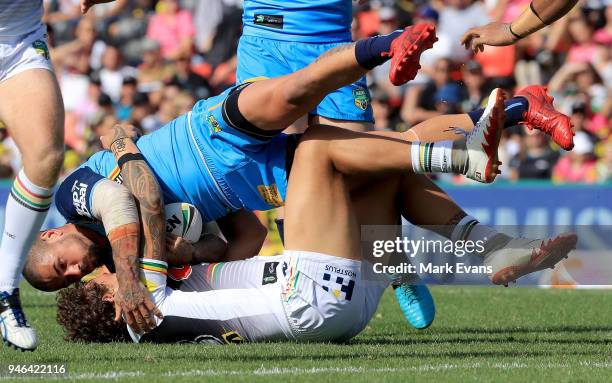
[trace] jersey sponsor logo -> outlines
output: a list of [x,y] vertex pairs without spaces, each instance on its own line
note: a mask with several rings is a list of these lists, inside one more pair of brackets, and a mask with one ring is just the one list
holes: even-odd
[[254,24],[266,26],[272,28],[279,29],[283,29],[284,25],[284,16],[280,15],[254,14],[254,21],[253,19]]
[[268,186],[266,185],[262,185],[256,186],[261,196],[268,205],[275,207],[279,207],[283,205],[283,201],[276,184],[272,184]]
[[370,97],[366,89],[359,87],[361,88],[354,89],[352,92],[354,100],[354,104],[359,108],[365,111],[368,107],[370,102]]
[[212,115],[208,115],[207,120],[210,126],[211,134],[215,133],[219,133],[222,130],[220,125],[216,118]]
[[331,292],[336,298],[340,299],[344,294],[344,298],[347,302],[351,300],[354,288],[355,282],[354,280],[347,277],[340,276],[338,275],[332,276],[332,274],[327,272],[323,274],[323,279],[324,283],[321,287],[326,291]]
[[331,265],[327,264],[326,266],[325,264],[325,271],[326,271],[344,276],[347,276],[352,278],[356,278],[357,275],[355,271],[347,269],[340,268],[333,265]]
[[262,285],[272,284],[277,282],[277,278],[276,269],[279,263],[280,262],[265,262],[264,267],[262,279]]
[[183,281],[187,279],[191,276],[193,270],[191,266],[192,265],[184,265],[182,266],[174,266],[169,268],[168,271],[168,277],[174,281],[179,282]]
[[37,40],[32,43],[32,46],[36,52],[37,53],[42,56],[47,60],[51,59],[50,58],[49,51],[47,44],[44,40]]
[[73,205],[78,215],[92,218],[91,215],[87,208],[86,196],[89,185],[81,182],[76,179],[71,188],[72,198]]

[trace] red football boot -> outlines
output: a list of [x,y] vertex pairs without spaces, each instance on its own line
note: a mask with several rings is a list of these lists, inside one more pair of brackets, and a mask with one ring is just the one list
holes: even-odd
[[419,23],[412,26],[406,27],[403,33],[392,41],[390,51],[381,54],[391,57],[391,68],[389,74],[389,78],[392,84],[398,86],[403,84],[413,79],[421,67],[419,63],[420,56],[422,52],[432,47],[434,43],[438,40],[435,33],[435,25],[428,23]]
[[570,150],[574,147],[573,138],[575,134],[572,129],[570,118],[554,109],[553,102],[553,97],[549,96],[546,91],[546,87],[537,85],[532,85],[522,89],[515,94],[515,96],[525,97],[528,101],[529,105],[528,109],[524,116],[524,121],[520,123],[525,125],[531,129],[536,128],[546,133],[562,148],[566,150]]

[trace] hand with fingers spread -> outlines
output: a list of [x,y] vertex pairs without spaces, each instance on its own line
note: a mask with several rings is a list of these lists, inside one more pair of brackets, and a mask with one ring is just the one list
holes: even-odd
[[137,280],[121,283],[115,297],[115,320],[117,321],[123,316],[127,324],[134,329],[141,332],[146,332],[150,331],[156,327],[156,322],[155,317],[163,319],[162,313],[155,305],[151,299],[149,294],[144,286]]
[[493,22],[483,26],[471,28],[461,37],[461,44],[465,46],[466,49],[471,50],[475,53],[484,51],[484,45],[497,46],[506,46],[515,43],[519,38],[512,33],[509,23]]

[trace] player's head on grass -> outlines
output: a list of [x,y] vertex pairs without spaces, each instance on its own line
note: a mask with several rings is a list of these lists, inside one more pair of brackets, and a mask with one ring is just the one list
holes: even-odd
[[122,319],[115,321],[114,297],[118,289],[118,284],[115,274],[105,273],[88,282],[80,282],[70,287],[60,290],[57,295],[57,321],[64,329],[66,339],[72,341],[104,343],[110,342],[125,341],[130,340],[125,323]]
[[95,233],[82,227],[70,224],[40,232],[30,251],[25,265],[23,274],[30,284],[37,289],[45,291],[54,291],[67,286],[78,281],[83,277],[93,271],[100,263],[100,248],[95,239]]

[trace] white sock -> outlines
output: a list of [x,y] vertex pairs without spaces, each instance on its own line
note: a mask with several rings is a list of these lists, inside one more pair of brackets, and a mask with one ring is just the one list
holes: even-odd
[[27,178],[23,169],[15,179],[7,202],[2,240],[0,246],[0,291],[12,292],[19,284],[21,273],[31,246],[38,234],[52,202],[53,190],[35,185]]
[[483,256],[492,250],[498,247],[500,241],[505,242],[508,237],[504,234],[489,226],[481,224],[476,218],[466,215],[455,227],[451,235],[451,241],[458,241],[460,240],[465,241],[469,240],[474,242],[479,241],[485,241],[484,245],[485,249],[484,253],[475,254]]
[[413,171],[416,173],[447,173],[452,172],[452,153],[453,141],[441,141],[439,142],[431,143],[413,142],[411,148],[411,155]]

